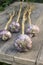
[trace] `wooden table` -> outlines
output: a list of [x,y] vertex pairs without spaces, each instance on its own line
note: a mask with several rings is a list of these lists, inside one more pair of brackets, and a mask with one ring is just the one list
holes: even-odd
[[[32,42],[33,46],[32,49],[27,52],[23,53],[16,52],[14,46],[15,41],[17,38],[19,34],[20,36],[20,33],[16,33],[18,34],[14,33],[12,34],[12,38],[9,40],[5,42],[4,42],[0,40],[0,62],[3,62],[14,65],[43,65],[43,4],[35,3],[33,3],[35,7],[35,8],[32,12],[31,16],[32,20],[32,23],[38,25],[40,29],[40,31],[38,35],[36,37],[32,38],[33,44]],[[7,8],[4,12],[0,13],[0,29],[3,29],[7,21],[8,15],[6,15],[6,11],[8,13],[13,11],[11,10],[17,10],[18,12],[19,8],[19,6],[20,2],[16,2],[14,3]],[[20,20],[21,23],[22,16],[25,8],[24,7],[26,7],[26,4],[28,3],[23,3],[23,8],[23,9]],[[16,14],[13,20],[14,21],[15,19],[15,22],[17,17]],[[28,22],[27,24],[26,22],[26,28],[27,26]],[[17,8],[18,8],[18,9],[17,9]]]

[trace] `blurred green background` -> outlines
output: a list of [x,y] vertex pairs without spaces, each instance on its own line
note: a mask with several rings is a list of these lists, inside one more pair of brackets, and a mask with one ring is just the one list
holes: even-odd
[[[6,6],[9,6],[11,3],[13,3],[14,1],[20,1],[20,0],[0,0],[0,11],[3,11],[5,9]],[[43,0],[24,0],[26,2],[27,1],[29,2],[30,1],[30,2],[38,2],[38,3],[43,3]],[[22,0],[21,0],[22,1]]]
[[[3,11],[5,9],[5,7],[9,6],[12,3],[16,1],[20,1],[20,0],[0,0],[0,11]],[[43,3],[43,0],[24,0],[25,2],[28,1],[28,2],[37,2],[37,3]],[[4,63],[0,63],[0,65],[9,65]],[[22,0],[21,0],[22,1]]]
[[0,62],[0,65],[11,65],[9,64],[8,64]]

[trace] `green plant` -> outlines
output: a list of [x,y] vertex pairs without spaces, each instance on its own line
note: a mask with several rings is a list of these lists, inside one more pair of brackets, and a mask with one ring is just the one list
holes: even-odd
[[9,64],[8,64],[0,62],[0,65],[11,65]]
[[7,6],[15,0],[0,0],[0,11],[3,11],[5,8]]

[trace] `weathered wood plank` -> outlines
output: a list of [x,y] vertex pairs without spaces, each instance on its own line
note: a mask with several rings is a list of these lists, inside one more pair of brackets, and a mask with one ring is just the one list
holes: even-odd
[[[14,37],[17,38],[17,34],[13,34],[11,39],[6,42],[3,46],[3,47],[0,48],[0,62],[4,62],[10,64],[14,63],[13,62],[13,59],[14,55],[9,54],[10,52],[9,50],[14,51],[11,49],[14,49],[10,47],[13,47],[12,44],[14,41]],[[9,53],[8,53],[8,52],[9,52]]]
[[43,65],[43,43],[42,46],[37,59],[37,65]]

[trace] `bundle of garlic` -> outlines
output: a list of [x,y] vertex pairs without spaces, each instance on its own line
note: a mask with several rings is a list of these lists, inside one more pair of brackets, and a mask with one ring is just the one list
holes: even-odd
[[31,39],[28,35],[24,34],[24,26],[26,19],[26,15],[25,17],[27,10],[25,10],[24,13],[22,23],[22,34],[20,34],[16,40],[16,42],[14,44],[15,49],[20,52],[28,51],[28,50],[32,48],[32,43]]
[[9,30],[8,32],[9,23],[10,24],[12,20],[15,13],[15,12],[12,14],[11,14],[10,18],[5,27],[3,30],[0,30],[0,38],[5,41],[11,38],[11,34]]
[[20,2],[20,9],[18,15],[17,21],[15,23],[15,21],[10,24],[9,29],[11,32],[19,32],[20,30],[20,26],[19,21],[22,8],[22,2]]
[[30,35],[32,37],[36,36],[39,32],[39,27],[37,25],[33,25],[31,22],[31,15],[33,7],[31,5],[28,11],[28,20],[29,24],[27,29],[26,30],[26,34]]

